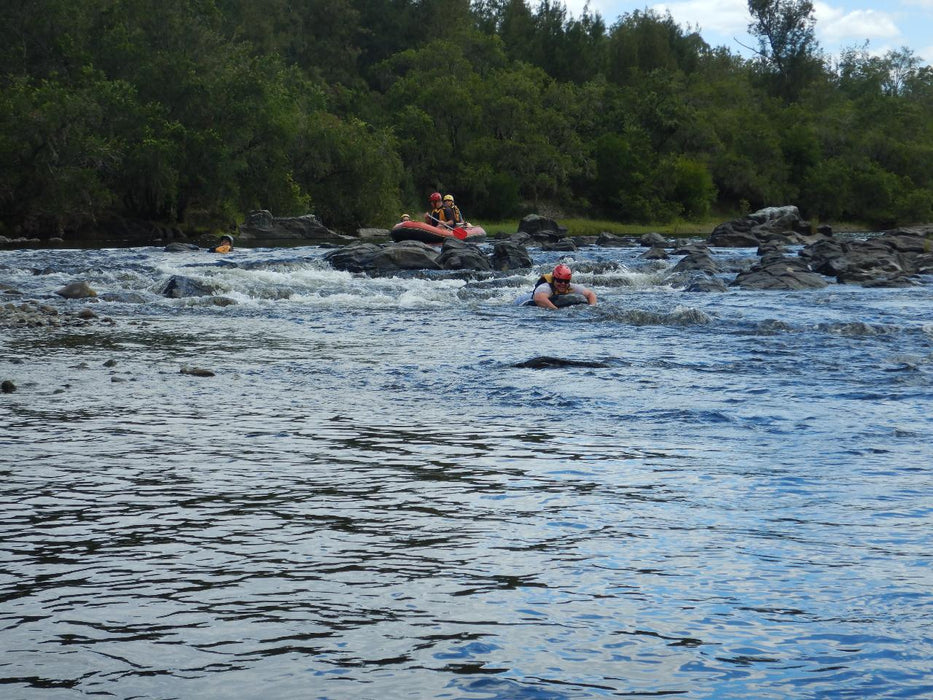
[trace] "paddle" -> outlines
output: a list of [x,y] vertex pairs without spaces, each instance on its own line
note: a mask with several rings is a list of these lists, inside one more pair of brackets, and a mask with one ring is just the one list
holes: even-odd
[[452,232],[454,236],[458,239],[463,240],[468,237],[468,232],[464,229],[460,227],[455,227]]

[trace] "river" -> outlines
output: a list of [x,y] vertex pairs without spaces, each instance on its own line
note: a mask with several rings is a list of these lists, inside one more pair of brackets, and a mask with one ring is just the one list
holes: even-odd
[[[933,696],[933,315],[933,279],[913,288],[872,289],[834,284],[815,291],[686,293],[669,276],[676,259],[645,262],[639,248],[586,248],[570,255],[532,249],[537,271],[486,279],[450,275],[373,279],[329,269],[320,247],[242,249],[224,257],[146,249],[0,251],[0,284],[5,304],[35,298],[63,313],[90,307],[100,318],[84,326],[0,329],[0,379],[13,381],[17,391],[0,395],[0,693],[8,699],[115,698],[523,698],[539,700],[610,697],[753,698],[916,698]],[[512,306],[511,301],[560,258],[599,296],[599,305],[555,311]],[[188,276],[214,289],[212,296],[170,299],[158,293],[172,274]],[[96,302],[57,298],[54,289],[83,278],[101,295]],[[714,250],[725,269],[738,269],[755,250]]]

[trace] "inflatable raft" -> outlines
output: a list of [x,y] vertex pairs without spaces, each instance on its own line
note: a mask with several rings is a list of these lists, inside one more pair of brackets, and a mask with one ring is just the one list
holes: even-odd
[[395,225],[390,233],[393,241],[414,240],[430,244],[441,244],[445,239],[453,238],[464,240],[470,240],[484,238],[486,234],[483,228],[475,225],[456,228],[452,230],[417,221],[404,221]]

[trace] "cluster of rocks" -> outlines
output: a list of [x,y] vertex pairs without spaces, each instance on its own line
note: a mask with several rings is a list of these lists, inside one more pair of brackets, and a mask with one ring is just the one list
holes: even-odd
[[[531,268],[534,264],[527,248],[532,246],[551,251],[574,251],[583,246],[645,246],[651,248],[643,257],[658,258],[669,256],[663,246],[669,245],[665,238],[656,233],[638,237],[621,237],[608,233],[586,237],[573,237],[568,235],[568,230],[552,219],[530,214],[522,219],[515,234],[500,234],[492,243],[492,252],[486,253],[476,242],[447,238],[440,248],[413,240],[404,240],[392,243],[377,243],[370,240],[358,240],[325,254],[325,258],[334,269],[376,276],[389,276],[410,271],[448,271],[501,272]],[[389,231],[381,231],[385,236]]]
[[[805,289],[825,287],[833,277],[837,283],[881,287],[899,287],[919,285],[918,275],[933,274],[933,225],[887,231],[878,236],[848,240],[837,239],[829,227],[821,227],[814,232],[807,221],[802,220],[795,206],[767,208],[741,219],[724,223],[714,229],[707,242],[712,247],[757,247],[759,260],[747,270],[740,271],[732,285],[750,289]],[[796,255],[787,255],[787,245],[803,245]]]
[[370,242],[359,242],[328,252],[324,257],[333,268],[354,273],[363,273],[373,276],[386,276],[406,271],[419,270],[437,271],[441,270],[502,271],[532,266],[533,262],[525,246],[520,243],[508,240],[495,242],[492,254],[487,254],[476,244],[452,238],[445,240],[440,250],[430,245],[418,241],[406,240],[388,244],[377,244]]
[[[551,219],[533,215],[522,219],[517,233],[498,238],[489,254],[473,243],[450,239],[445,241],[441,249],[414,241],[381,244],[360,240],[328,253],[324,258],[336,269],[376,276],[396,275],[408,271],[466,270],[495,272],[533,267],[527,246],[537,246],[544,250],[573,251],[582,246],[641,246],[648,249],[640,257],[648,261],[683,256],[670,272],[687,291],[725,291],[730,285],[746,289],[787,290],[823,288],[834,278],[837,283],[871,286],[902,286],[919,284],[918,275],[933,274],[933,226],[889,231],[882,235],[858,240],[840,240],[827,225],[814,231],[795,206],[768,207],[716,227],[706,240],[675,245],[656,232],[637,237],[624,237],[606,233],[590,237],[570,237],[566,229]],[[738,269],[727,269],[714,258],[714,247],[756,247],[757,260]],[[736,277],[727,284],[722,278],[724,273],[736,272]],[[796,255],[787,254],[787,246],[802,246]]]
[[[112,325],[114,320],[108,317],[102,317],[88,307],[72,312],[62,312],[51,306],[35,300],[24,300],[19,302],[11,301],[0,304],[0,328],[22,328],[45,327],[56,328],[88,325],[95,321]],[[84,281],[78,281],[62,287],[55,292],[58,296],[69,299],[94,298],[98,294]],[[11,299],[22,295],[19,291],[8,285],[0,284],[0,295]]]
[[51,306],[30,300],[19,303],[8,302],[0,305],[0,328],[24,328],[45,327],[56,328],[82,326],[86,326],[96,321],[111,324],[115,322],[107,316],[103,318],[87,307],[75,312],[60,312]]
[[768,207],[734,220],[722,223],[715,227],[708,239],[709,244],[716,247],[757,247],[764,244],[778,244],[787,245],[808,243],[813,240],[814,234],[825,236],[833,234],[830,226],[821,226],[815,233],[809,221],[802,219],[796,206],[789,205],[777,207]]

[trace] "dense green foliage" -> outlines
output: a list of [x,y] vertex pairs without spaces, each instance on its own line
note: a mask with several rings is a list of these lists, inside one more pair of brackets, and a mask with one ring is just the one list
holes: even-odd
[[747,0],[760,51],[752,60],[706,44],[697,34],[652,11],[632,12],[608,24],[596,13],[573,18],[557,0],[304,0],[177,0],[34,0],[3,4],[0,17],[7,41],[0,43],[0,233],[54,233],[118,215],[194,227],[224,226],[259,207],[281,216],[314,212],[332,229],[392,225],[401,211],[421,211],[429,191],[453,192],[470,219],[502,218],[533,210],[633,222],[703,219],[711,213],[795,202],[809,218],[859,220],[880,225],[933,220],[933,72],[906,49],[879,57],[854,47],[835,59],[822,54],[814,39],[810,0]]

